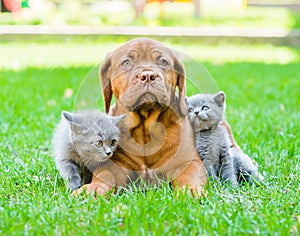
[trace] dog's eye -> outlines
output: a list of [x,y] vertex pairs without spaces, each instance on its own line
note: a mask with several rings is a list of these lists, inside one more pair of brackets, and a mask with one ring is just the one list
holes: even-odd
[[99,140],[94,144],[98,147],[102,147],[103,145],[103,141]]
[[117,141],[118,140],[114,139],[112,140],[111,141],[111,146],[115,146],[117,142]]
[[189,113],[194,111],[194,109],[193,108],[189,108],[188,111]]
[[202,109],[202,111],[208,111],[209,109],[209,107],[207,106],[203,106]]
[[170,65],[169,64],[169,62],[165,59],[163,58],[159,60],[159,65],[164,66]]
[[127,59],[123,61],[121,65],[124,66],[130,66],[131,65],[131,61],[128,59]]

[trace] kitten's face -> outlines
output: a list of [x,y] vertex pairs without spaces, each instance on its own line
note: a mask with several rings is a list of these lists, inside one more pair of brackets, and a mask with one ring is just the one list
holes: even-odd
[[112,124],[107,124],[105,132],[98,124],[94,124],[94,125],[87,128],[84,133],[72,132],[73,140],[78,152],[85,163],[90,161],[97,162],[103,162],[107,160],[112,156],[118,145],[118,139],[119,131],[117,127]]
[[186,102],[188,106],[188,117],[192,124],[195,132],[213,129],[213,128],[217,126],[224,117],[225,109],[225,95],[222,91],[214,95],[206,94],[200,94],[194,95],[186,99]]
[[91,113],[80,114],[82,113],[76,114],[67,113],[72,117],[66,117],[67,120],[69,120],[71,129],[70,137],[74,144],[78,152],[81,157],[83,162],[87,165],[91,164],[95,162],[103,162],[107,160],[112,156],[118,145],[119,135],[119,130],[117,125],[125,116],[113,117],[109,116],[105,114],[96,112],[89,112]]

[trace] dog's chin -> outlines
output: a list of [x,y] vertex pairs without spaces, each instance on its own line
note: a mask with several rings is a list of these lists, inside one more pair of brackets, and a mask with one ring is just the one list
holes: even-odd
[[131,109],[133,110],[131,111],[135,112],[141,110],[149,111],[150,110],[156,110],[163,111],[165,106],[164,106],[157,102],[144,102],[146,103],[141,103]]
[[138,98],[137,103],[138,104],[149,104],[147,103],[152,104],[158,102],[158,99],[154,94],[150,93],[146,93],[142,95]]
[[147,93],[143,94],[139,97],[136,100],[134,104],[127,108],[131,111],[134,112],[142,109],[145,110],[149,110],[153,109],[158,110],[163,110],[163,109],[166,105],[155,95],[151,93]]

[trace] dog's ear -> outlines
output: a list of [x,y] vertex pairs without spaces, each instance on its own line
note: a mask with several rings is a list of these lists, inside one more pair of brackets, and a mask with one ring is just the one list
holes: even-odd
[[185,71],[183,63],[176,57],[175,60],[174,68],[177,72],[178,77],[177,78],[177,85],[179,89],[179,108],[180,112],[184,117],[187,113],[187,106],[185,101],[186,95],[185,80],[186,74],[185,76]]
[[111,63],[112,53],[111,53],[107,55],[103,63],[100,68],[100,81],[103,95],[105,112],[108,113],[110,108],[110,104],[112,99],[113,91],[112,93],[111,82],[110,73],[111,67]]

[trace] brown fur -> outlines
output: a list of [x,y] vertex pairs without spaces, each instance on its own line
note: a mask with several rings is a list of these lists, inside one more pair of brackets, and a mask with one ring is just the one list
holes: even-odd
[[226,120],[223,120],[221,123],[226,129],[228,139],[229,139],[230,144],[230,148],[235,148],[233,149],[241,150],[239,146],[236,142],[233,136],[232,130],[229,124]]
[[[186,115],[187,109],[185,102],[185,73],[183,65],[173,51],[156,41],[149,39],[135,39],[121,46],[107,56],[100,70],[100,75],[105,107],[105,111],[114,116],[128,114],[120,128],[121,132],[120,145],[107,165],[96,170],[91,184],[86,185],[73,194],[78,194],[85,189],[87,193],[95,192],[100,195],[104,194],[139,178],[148,183],[156,183],[160,180],[171,181],[174,187],[181,189],[187,188],[196,196],[203,195],[203,188],[206,184],[207,180],[205,168],[194,146],[193,130]],[[113,94],[116,99],[116,103],[110,107]],[[179,95],[174,95],[177,87]],[[127,65],[126,58],[132,61]],[[168,61],[167,66],[161,57]],[[152,95],[144,95],[148,93]]]

